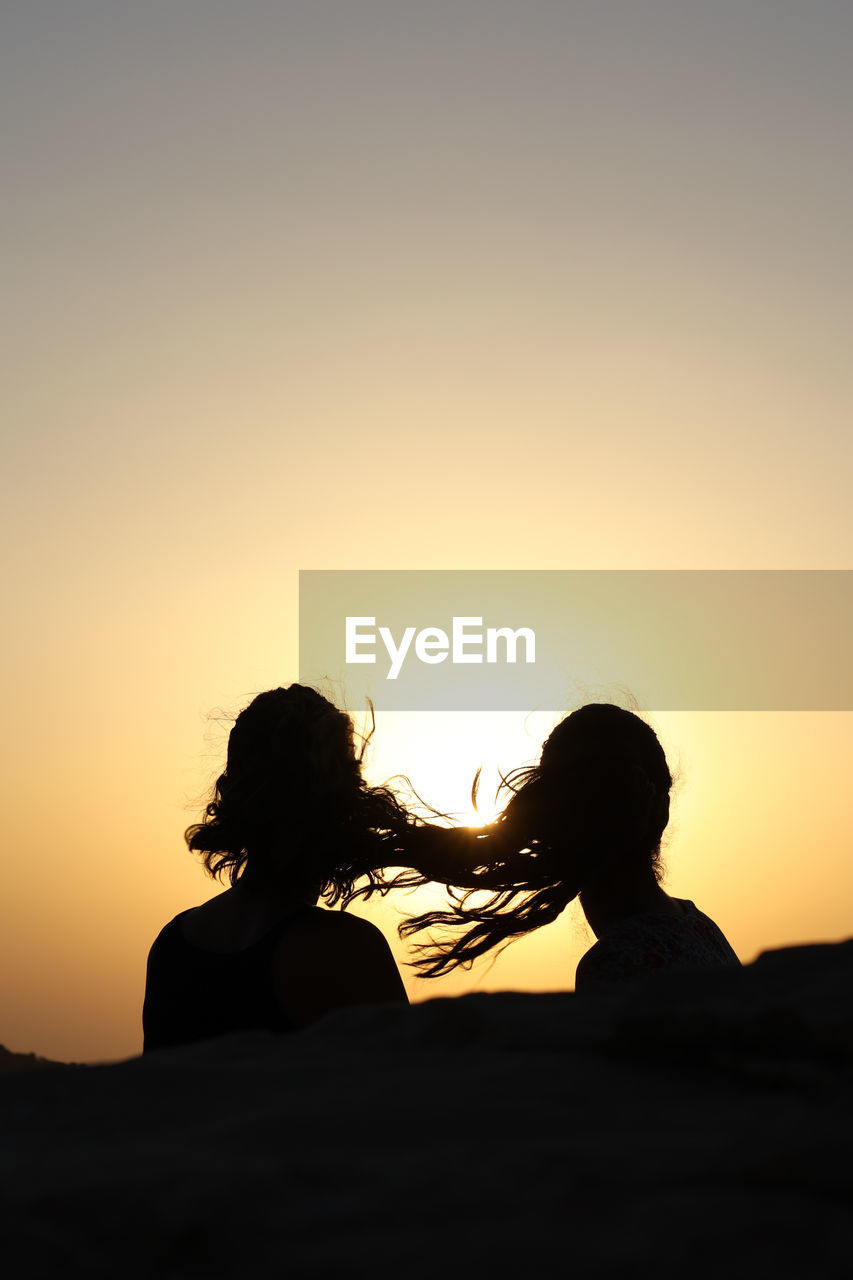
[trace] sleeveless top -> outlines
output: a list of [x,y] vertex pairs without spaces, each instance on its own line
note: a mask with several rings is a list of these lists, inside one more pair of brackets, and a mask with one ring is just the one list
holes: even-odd
[[279,921],[267,934],[243,950],[230,953],[215,952],[195,946],[184,937],[180,922],[190,911],[182,912],[163,928],[149,951],[142,1019],[144,1038],[143,1052],[206,1039],[240,1030],[267,1029],[276,1032],[295,1030],[293,1022],[282,1012],[273,989],[272,956],[279,940],[305,908],[301,908]]
[[674,899],[682,909],[680,916],[657,912],[640,914],[621,920],[608,929],[581,959],[577,967],[575,990],[584,991],[618,984],[664,970],[698,971],[741,966],[738,957],[717,925],[690,901]]

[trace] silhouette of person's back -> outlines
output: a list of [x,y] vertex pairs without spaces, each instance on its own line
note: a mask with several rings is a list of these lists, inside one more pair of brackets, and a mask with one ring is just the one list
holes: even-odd
[[160,932],[149,953],[143,1016],[145,1051],[250,1028],[286,1031],[307,1025],[332,1009],[346,1005],[407,1000],[391,951],[381,932],[363,919],[317,907],[320,896],[330,905],[349,901],[356,881],[393,858],[387,851],[388,833],[405,828],[407,816],[389,791],[364,784],[349,718],[313,690],[296,685],[260,694],[238,717],[230,736],[226,769],[217,781],[203,820],[185,833],[190,848],[200,852],[210,875],[228,874],[232,887],[200,906],[179,914]]

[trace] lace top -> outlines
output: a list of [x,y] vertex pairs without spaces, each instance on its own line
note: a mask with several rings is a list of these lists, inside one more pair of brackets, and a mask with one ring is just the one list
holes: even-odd
[[658,912],[635,915],[620,921],[607,930],[582,958],[577,968],[575,988],[580,991],[621,983],[662,970],[698,971],[740,966],[740,961],[719,927],[698,909],[692,901],[672,899],[682,910],[678,916]]

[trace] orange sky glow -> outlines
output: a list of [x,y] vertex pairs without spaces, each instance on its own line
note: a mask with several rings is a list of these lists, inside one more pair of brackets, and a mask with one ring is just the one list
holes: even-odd
[[[851,560],[850,165],[852,11],[836,5],[530,4],[490,2],[187,5],[66,4],[45,0],[4,16],[2,93],[11,148],[2,219],[9,257],[4,328],[4,730],[2,786],[6,860],[0,919],[0,1044],[84,1062],[139,1053],[146,949],[166,920],[215,891],[181,841],[224,757],[228,721],[257,691],[296,680],[299,569],[848,568]],[[666,887],[715,917],[744,961],[772,947],[851,934],[849,771],[853,720],[848,713],[660,713],[649,709],[677,776]],[[367,767],[375,780],[406,772],[430,804],[466,815],[473,772],[483,765],[485,800],[500,770],[534,760],[555,713],[380,713]],[[484,988],[567,989],[591,935],[574,909],[488,965],[433,983],[407,978],[412,999]],[[402,899],[365,907],[393,942]]]

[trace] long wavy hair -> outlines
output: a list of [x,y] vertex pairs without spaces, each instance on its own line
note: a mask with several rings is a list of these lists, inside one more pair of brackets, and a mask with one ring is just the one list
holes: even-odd
[[232,887],[250,867],[253,879],[266,886],[315,893],[332,906],[339,902],[345,907],[355,895],[355,883],[363,881],[358,891],[363,896],[385,888],[378,871],[386,865],[406,865],[406,833],[413,820],[388,786],[369,786],[362,776],[361,764],[375,721],[356,751],[352,720],[314,689],[297,684],[260,693],[238,716],[229,736],[226,767],[217,779],[202,820],[186,829],[185,838],[190,850],[201,853],[203,864],[210,876],[229,879]]
[[589,704],[567,716],[546,739],[538,765],[514,771],[503,779],[501,787],[511,793],[502,813],[488,827],[449,829],[430,824],[415,829],[409,838],[410,868],[396,875],[388,887],[411,888],[437,882],[447,885],[453,905],[411,917],[399,926],[401,938],[440,928],[445,936],[415,945],[419,955],[412,965],[426,978],[442,975],[555,920],[593,876],[623,874],[636,865],[648,865],[659,882],[661,877],[660,844],[668,819],[672,778],[663,750],[652,728],[636,715],[612,704]]

